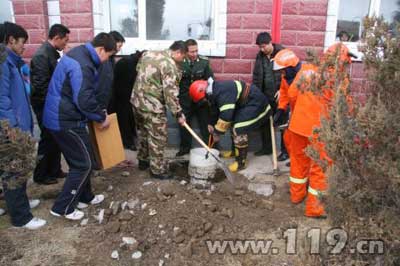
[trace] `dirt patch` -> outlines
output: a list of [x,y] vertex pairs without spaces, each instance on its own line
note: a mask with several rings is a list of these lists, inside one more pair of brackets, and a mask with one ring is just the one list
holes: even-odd
[[[303,204],[294,206],[290,203],[286,175],[275,179],[276,191],[273,196],[267,198],[245,189],[237,189],[225,180],[222,172],[218,172],[216,180],[211,190],[198,190],[191,185],[187,176],[187,164],[181,162],[171,167],[178,179],[171,181],[159,181],[148,177],[148,173],[139,171],[135,168],[116,169],[100,173],[92,179],[95,193],[105,193],[106,199],[100,206],[85,208],[85,221],[71,222],[50,216],[48,212],[62,184],[46,187],[30,185],[30,194],[42,199],[42,204],[33,213],[48,220],[48,224],[43,230],[33,231],[7,228],[8,219],[7,215],[0,218],[0,223],[7,224],[0,230],[1,238],[0,245],[1,265],[181,265],[304,265],[304,256],[285,255],[286,241],[283,236],[287,229],[294,228],[305,235],[307,230],[313,227],[327,227],[327,221],[317,221],[303,218]],[[229,250],[223,254],[210,254],[206,240],[249,240],[273,240],[273,246],[280,250],[278,255],[257,255],[249,250],[243,254],[234,255]],[[298,252],[306,254],[307,246],[303,238],[300,242]],[[263,177],[257,177],[254,182],[260,182]]]

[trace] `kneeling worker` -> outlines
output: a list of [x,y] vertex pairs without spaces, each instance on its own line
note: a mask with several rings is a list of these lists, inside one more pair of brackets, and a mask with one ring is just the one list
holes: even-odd
[[219,142],[219,137],[229,129],[231,129],[233,136],[233,140],[236,152],[236,161],[229,166],[230,171],[234,172],[246,168],[246,163],[248,144],[248,133],[253,130],[257,129],[264,124],[268,123],[268,119],[272,112],[267,97],[254,85],[249,85],[244,82],[235,80],[223,81],[214,81],[210,77],[208,81],[200,80],[193,82],[189,89],[189,95],[195,103],[206,100],[211,105],[211,120],[209,124],[209,131],[213,136],[215,142]]

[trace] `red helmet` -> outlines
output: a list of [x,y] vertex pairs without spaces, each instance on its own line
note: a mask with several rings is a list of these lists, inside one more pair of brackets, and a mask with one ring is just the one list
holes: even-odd
[[204,98],[206,94],[206,90],[208,85],[208,82],[204,80],[196,80],[198,81],[194,81],[190,86],[189,91],[189,95],[193,101],[193,102],[197,103],[198,102]]

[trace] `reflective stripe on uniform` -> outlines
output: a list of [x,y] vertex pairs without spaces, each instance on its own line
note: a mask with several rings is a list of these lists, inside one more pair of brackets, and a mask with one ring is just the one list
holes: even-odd
[[222,106],[221,106],[219,110],[221,111],[219,112],[227,111],[225,110],[235,109],[235,104],[226,104]]
[[237,100],[241,97],[240,96],[242,91],[242,85],[240,81],[236,81],[235,79],[234,83],[235,82],[237,90],[238,92],[236,101]]
[[251,120],[246,121],[237,123],[234,126],[235,129],[248,126],[254,123],[255,123],[266,115],[271,108],[270,105],[268,105],[264,112],[263,112],[257,117]]
[[308,188],[308,192],[315,196],[320,196],[325,193],[324,192],[324,191],[313,189],[313,188],[309,186]]
[[307,183],[308,179],[307,177],[302,179],[298,178],[297,178],[290,176],[289,179],[290,182],[297,184],[303,184]]

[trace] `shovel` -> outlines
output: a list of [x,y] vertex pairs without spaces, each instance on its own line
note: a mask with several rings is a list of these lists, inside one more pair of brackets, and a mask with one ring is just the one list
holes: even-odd
[[274,176],[278,176],[279,174],[279,169],[277,159],[277,149],[276,144],[275,133],[274,129],[273,120],[272,116],[270,116],[270,123],[271,137],[273,156],[273,173],[272,173]]
[[202,147],[206,149],[211,156],[217,161],[218,165],[224,172],[228,180],[231,184],[235,184],[235,178],[223,161],[214,154],[211,150],[202,140],[190,127],[186,122],[183,125],[189,132],[198,142]]

